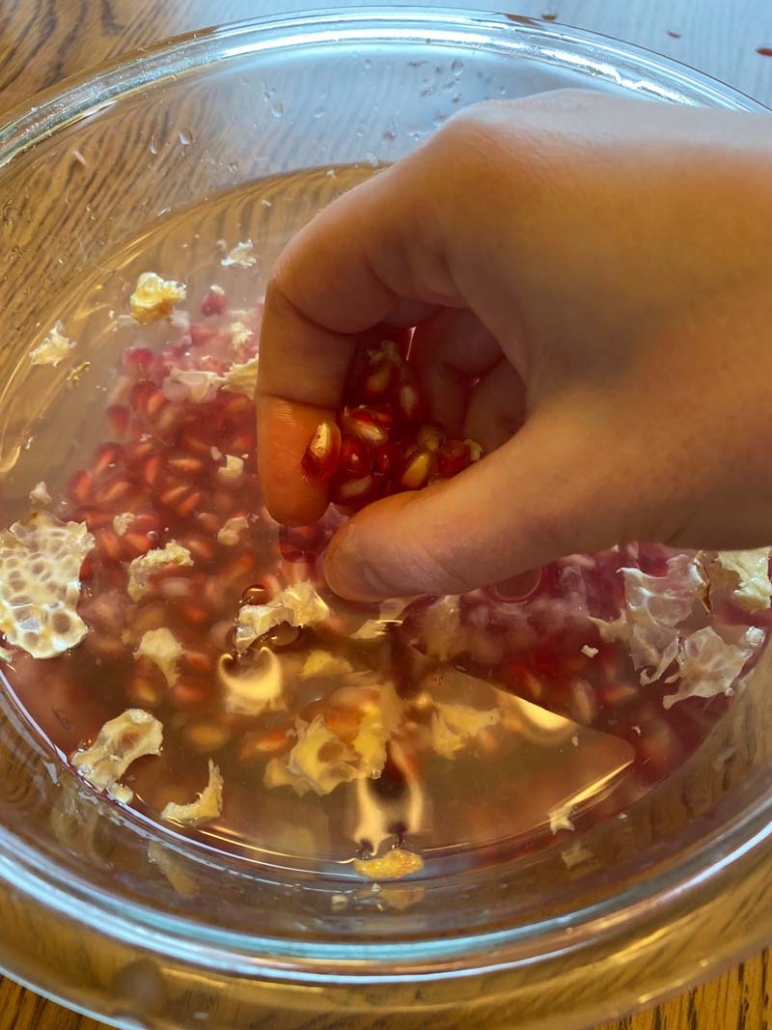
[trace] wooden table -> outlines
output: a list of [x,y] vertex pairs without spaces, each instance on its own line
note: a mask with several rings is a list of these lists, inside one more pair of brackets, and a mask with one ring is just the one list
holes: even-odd
[[[163,38],[219,22],[274,13],[286,13],[314,6],[312,0],[175,0],[0,0],[0,115],[31,99],[35,92],[92,67],[107,58]],[[758,48],[772,47],[772,3],[768,0],[489,0],[469,0],[468,4],[445,0],[444,6],[472,6],[492,10],[511,8],[513,13],[554,19],[640,44],[705,71],[772,106],[772,58],[758,54]],[[602,1030],[766,1030],[772,1026],[772,1009],[767,984],[771,969],[768,951],[713,981],[648,1012],[606,1026]],[[0,1030],[101,1030],[105,1025],[68,1011],[6,980],[0,980]],[[333,7],[358,7],[356,0],[335,0]]]

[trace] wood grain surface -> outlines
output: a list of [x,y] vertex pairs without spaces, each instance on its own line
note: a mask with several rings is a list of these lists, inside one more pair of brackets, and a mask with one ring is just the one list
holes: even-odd
[[[30,101],[37,90],[54,85],[67,76],[85,72],[106,59],[172,35],[231,20],[302,10],[313,5],[312,0],[121,0],[0,0],[0,116]],[[491,10],[506,8],[512,13],[537,17],[545,16],[642,45],[707,72],[772,106],[772,58],[759,55],[758,48],[772,47],[772,2],[765,0],[500,0],[496,3],[470,0],[467,5],[446,0],[445,7],[473,6]],[[658,1007],[606,1026],[602,1030],[768,1030],[772,1025],[772,1006],[769,993],[770,957],[767,951],[714,980]],[[0,980],[0,1030],[99,1030],[105,1025],[64,1009],[7,980]],[[353,0],[336,0],[334,7],[355,7]],[[470,1030],[485,1030],[481,1025],[469,1023]]]

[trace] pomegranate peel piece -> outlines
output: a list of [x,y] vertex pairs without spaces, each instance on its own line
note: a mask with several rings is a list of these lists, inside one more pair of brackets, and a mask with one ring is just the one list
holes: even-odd
[[219,817],[222,811],[223,778],[218,768],[210,758],[208,765],[209,771],[209,777],[207,785],[194,801],[187,804],[168,803],[161,812],[161,820],[168,822],[175,822],[187,827],[195,827],[211,821]]

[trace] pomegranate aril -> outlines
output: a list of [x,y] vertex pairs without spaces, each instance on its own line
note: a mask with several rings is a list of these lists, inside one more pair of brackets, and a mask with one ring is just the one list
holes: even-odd
[[301,526],[295,527],[281,526],[279,530],[279,545],[282,556],[290,562],[302,562],[314,558],[321,553],[326,541],[325,532],[316,526]]
[[378,414],[371,409],[366,407],[345,408],[341,419],[343,427],[346,433],[355,437],[372,447],[378,446],[388,441],[389,428]]
[[92,474],[86,470],[79,470],[71,477],[68,488],[68,493],[71,500],[79,505],[85,505],[92,500],[94,480]]
[[338,468],[341,445],[341,435],[340,430],[336,423],[329,419],[324,419],[318,425],[301,461],[302,470],[310,477],[325,480],[332,478],[335,474]]
[[370,364],[366,369],[356,393],[364,399],[369,400],[379,400],[387,395],[395,381],[397,369],[395,363],[388,358],[382,358]]
[[179,427],[180,414],[180,408],[164,399],[164,403],[150,416],[154,432],[158,435],[164,438],[170,437]]
[[375,482],[371,474],[357,479],[347,480],[337,484],[332,498],[338,503],[349,504],[357,501],[361,501],[374,495]]
[[103,484],[97,486],[95,490],[95,501],[98,506],[115,506],[126,500],[133,491],[132,483],[126,478],[119,476]]
[[296,741],[295,737],[290,734],[290,726],[251,731],[245,734],[241,739],[238,750],[238,756],[241,763],[250,764],[276,756],[289,751]]
[[141,380],[132,387],[129,399],[129,405],[135,412],[146,418],[156,415],[162,407],[168,403],[162,391],[149,380]]
[[250,554],[244,552],[236,556],[220,570],[220,580],[226,589],[238,589],[243,591],[255,576],[255,560]]
[[190,603],[183,606],[180,610],[180,619],[191,628],[195,629],[199,629],[211,621],[211,615],[209,609],[202,605]]
[[187,536],[181,542],[190,552],[195,562],[210,562],[214,560],[217,552],[217,543],[216,539],[198,534],[192,534]]
[[188,332],[191,347],[196,348],[201,348],[210,346],[219,339],[220,334],[217,330],[207,326],[195,324],[190,326]]
[[175,453],[166,459],[166,468],[175,475],[187,477],[195,477],[203,474],[207,466],[203,460],[194,456],[179,453]]
[[208,691],[202,683],[196,681],[180,678],[169,690],[169,698],[174,707],[184,711],[195,711],[204,708],[208,701]]
[[224,314],[227,309],[227,299],[224,291],[219,287],[211,286],[202,301],[200,307],[200,312],[203,317],[210,317]]
[[441,445],[437,452],[437,466],[439,475],[446,478],[453,477],[467,468],[471,463],[471,457],[467,444],[461,441],[452,440]]
[[415,376],[409,366],[403,364],[399,370],[399,377],[397,393],[397,400],[398,406],[404,417],[408,422],[417,421],[421,416],[423,409],[422,401]]
[[216,661],[215,657],[211,652],[202,650],[188,649],[184,654],[180,660],[180,666],[184,672],[198,673],[208,675],[214,672]]
[[203,496],[201,491],[194,490],[176,506],[175,513],[181,518],[185,518],[192,514],[199,506]]
[[95,535],[96,548],[102,562],[106,565],[114,565],[120,563],[124,557],[124,548],[122,540],[114,530],[110,528],[105,528],[98,531]]
[[210,458],[213,444],[211,437],[198,427],[195,430],[189,427],[181,432],[177,441],[180,450],[190,455],[198,455]]
[[196,521],[201,530],[206,534],[215,536],[222,527],[222,519],[216,514],[212,512],[203,512],[199,511],[196,515]]
[[112,526],[114,517],[113,513],[94,507],[85,507],[74,512],[72,516],[75,521],[84,521],[88,529],[91,533],[108,526]]
[[106,412],[106,419],[111,432],[114,436],[121,440],[125,439],[129,433],[131,425],[131,411],[126,405],[116,404],[109,407]]
[[436,456],[429,452],[419,450],[408,459],[399,478],[399,486],[405,490],[416,490],[422,488],[434,474],[436,470]]
[[151,376],[155,368],[157,359],[155,353],[146,347],[134,347],[126,350],[123,355],[123,366],[125,371],[130,375],[138,379],[146,379]]
[[345,478],[360,478],[371,471],[371,451],[362,440],[356,437],[347,435],[343,437],[341,445],[338,466],[339,475]]
[[159,502],[162,507],[170,511],[176,511],[179,505],[190,496],[192,489],[188,483],[168,482],[159,493]]
[[404,463],[404,452],[398,443],[386,443],[372,451],[372,471],[375,476],[390,479],[398,475]]
[[232,734],[230,727],[209,721],[192,722],[187,725],[183,733],[186,744],[198,753],[207,754],[220,750],[230,741]]
[[438,452],[447,439],[447,435],[442,427],[433,423],[426,423],[419,427],[416,433],[415,441],[419,449],[434,453]]
[[157,453],[152,453],[143,462],[139,471],[139,479],[150,489],[155,488],[159,481],[164,468],[164,459],[162,455]]

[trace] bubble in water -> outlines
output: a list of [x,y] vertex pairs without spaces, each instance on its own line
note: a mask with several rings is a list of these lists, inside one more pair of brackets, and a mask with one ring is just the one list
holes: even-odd
[[363,69],[366,70],[370,70],[372,67],[372,60],[368,58],[366,58],[363,62]]
[[157,155],[159,151],[159,145],[158,138],[154,133],[150,138],[149,142],[148,147],[152,155]]
[[184,128],[180,130],[178,135],[180,143],[184,146],[188,146],[193,142],[194,138],[191,130],[187,128]]
[[365,156],[366,161],[371,167],[376,168],[379,166],[379,161],[376,155],[371,152],[367,152]]
[[280,100],[276,100],[271,103],[270,108],[271,115],[276,118],[282,118],[284,113],[284,108],[283,104]]
[[324,117],[325,113],[325,109],[324,106],[318,106],[313,112],[313,118],[318,119]]
[[233,174],[237,173],[239,170],[239,166],[237,161],[233,161],[228,164],[228,171]]
[[463,66],[463,61],[459,59],[455,59],[451,65],[451,71],[455,77],[458,77],[462,74],[464,65]]

